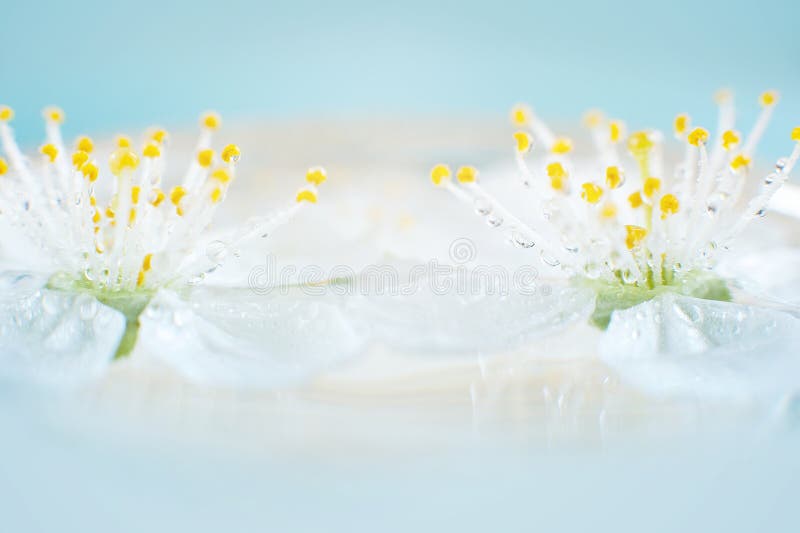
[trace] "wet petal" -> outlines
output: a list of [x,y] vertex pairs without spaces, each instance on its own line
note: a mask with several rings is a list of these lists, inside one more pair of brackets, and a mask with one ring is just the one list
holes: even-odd
[[661,395],[675,395],[732,400],[776,399],[797,390],[800,385],[800,320],[790,314],[774,310],[725,302],[711,301],[673,295],[665,295],[625,310],[614,312],[609,327],[600,344],[600,356],[616,369],[624,379],[650,393]]
[[362,345],[362,340],[345,321],[338,306],[332,302],[295,295],[258,295],[244,289],[197,288],[183,298],[172,291],[162,290],[155,297],[140,319],[139,347],[141,351],[165,362],[186,378],[199,384],[260,387],[291,384],[353,356]]
[[590,291],[557,284],[542,284],[530,291],[510,291],[506,294],[490,294],[482,290],[474,294],[457,294],[453,290],[442,295],[426,281],[413,286],[401,288],[398,294],[360,296],[352,301],[350,310],[354,317],[368,329],[376,339],[401,348],[430,351],[491,350],[509,348],[559,329],[575,321],[587,319],[594,307],[594,294]]
[[44,288],[47,278],[26,274],[8,272],[0,275],[0,375],[21,379],[58,384],[74,384],[100,376],[113,358],[125,327],[125,320],[122,314],[100,303],[92,297],[84,294],[73,294]]

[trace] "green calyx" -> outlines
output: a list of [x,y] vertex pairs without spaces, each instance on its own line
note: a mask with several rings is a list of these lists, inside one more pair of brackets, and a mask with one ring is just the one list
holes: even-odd
[[595,308],[590,318],[590,323],[603,330],[607,328],[610,322],[612,313],[616,310],[626,309],[650,300],[662,294],[671,293],[703,299],[722,301],[731,301],[732,295],[724,279],[705,271],[690,271],[680,276],[674,276],[668,284],[660,284],[655,286],[619,283],[613,283],[580,277],[574,278],[573,283],[577,286],[590,289],[596,293],[596,299]]
[[135,346],[138,337],[139,327],[139,317],[149,303],[155,293],[153,289],[121,290],[113,290],[98,287],[85,280],[77,280],[70,276],[63,274],[56,274],[48,280],[47,288],[60,291],[87,294],[95,298],[101,303],[118,311],[124,315],[126,322],[126,327],[115,354],[115,360],[129,355]]

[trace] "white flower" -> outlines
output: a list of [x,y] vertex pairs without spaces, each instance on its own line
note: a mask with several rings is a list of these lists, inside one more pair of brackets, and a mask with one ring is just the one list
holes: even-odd
[[[40,149],[39,161],[29,162],[15,143],[9,123],[14,115],[9,107],[0,107],[0,137],[7,159],[0,158],[0,216],[8,225],[2,239],[14,271],[4,272],[0,345],[0,373],[37,374],[52,381],[98,375],[110,359],[130,353],[140,337],[153,353],[196,381],[209,382],[269,384],[299,377],[319,362],[328,362],[353,350],[356,338],[338,317],[338,310],[322,302],[260,298],[244,288],[209,293],[194,288],[250,238],[265,235],[289,221],[304,206],[317,201],[317,188],[327,177],[322,167],[309,169],[306,183],[289,206],[272,214],[250,219],[243,227],[212,241],[207,231],[234,178],[241,150],[231,143],[217,153],[212,148],[212,135],[222,122],[217,113],[206,113],[201,119],[202,131],[194,154],[182,179],[169,189],[164,184],[167,132],[157,128],[150,129],[140,151],[128,137],[118,137],[108,160],[109,176],[95,154],[93,142],[87,136],[77,139],[74,150],[68,153],[59,130],[65,114],[54,106],[44,110],[48,140]],[[336,328],[335,341],[323,355],[310,323],[322,321],[324,332]],[[19,253],[19,236],[31,249],[43,252],[45,257]],[[234,313],[240,322],[227,320]],[[303,347],[317,352],[304,354]]]

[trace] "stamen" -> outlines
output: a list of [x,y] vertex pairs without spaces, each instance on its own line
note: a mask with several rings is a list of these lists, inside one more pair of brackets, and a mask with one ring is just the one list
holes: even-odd
[[54,164],[58,155],[58,150],[54,144],[49,143],[40,147],[40,153],[48,157],[49,161]]
[[93,152],[94,146],[92,139],[86,136],[83,136],[78,138],[75,144],[75,149],[78,151],[82,151],[90,154]]
[[642,243],[647,235],[647,230],[643,227],[632,225],[625,225],[626,235],[625,244],[629,250],[640,247]]
[[590,182],[586,183],[582,184],[581,198],[590,204],[594,204],[598,203],[603,193],[602,187]]

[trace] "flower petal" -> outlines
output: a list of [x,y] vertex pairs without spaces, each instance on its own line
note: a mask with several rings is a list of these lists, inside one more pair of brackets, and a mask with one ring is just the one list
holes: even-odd
[[618,371],[623,378],[655,395],[679,395],[732,400],[775,399],[800,388],[800,320],[789,314],[778,311],[733,303],[704,300],[674,295],[664,295],[628,309],[614,312],[609,327],[600,344],[600,356]]
[[112,360],[125,328],[125,320],[122,314],[100,303],[90,295],[69,293],[45,288],[46,278],[23,273],[5,272],[0,277],[0,374],[14,378],[63,385],[72,385],[100,376]]
[[158,293],[140,318],[139,349],[165,362],[190,381],[202,384],[253,387],[277,386],[291,384],[342,361],[355,354],[362,344],[362,340],[345,321],[338,307],[331,302],[295,296],[260,296],[246,289],[197,288],[183,298],[172,291],[163,290]]

